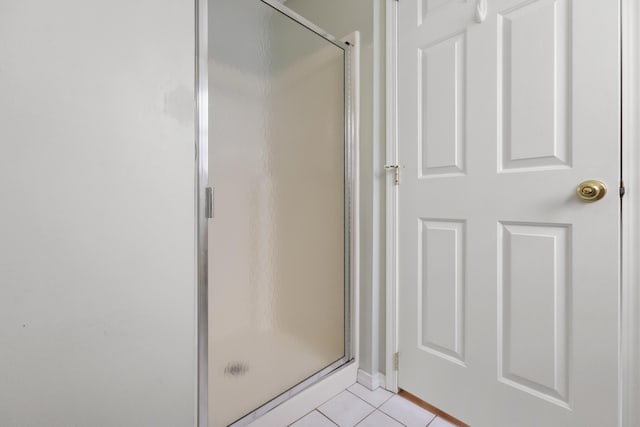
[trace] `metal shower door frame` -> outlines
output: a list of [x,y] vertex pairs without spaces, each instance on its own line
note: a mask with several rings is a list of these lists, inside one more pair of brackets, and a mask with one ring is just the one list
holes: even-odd
[[[207,193],[209,173],[208,166],[209,95],[208,90],[208,0],[195,0],[195,19],[196,25],[195,62],[196,126],[196,193],[195,202],[196,225],[197,319],[197,427],[207,427],[209,418],[208,403],[208,269],[208,234]],[[356,133],[352,75],[352,45],[339,40],[275,0],[259,0],[342,50],[344,55],[344,98],[345,130],[344,141],[345,145],[344,162],[345,250],[344,293],[344,356],[340,359],[296,385],[232,424],[235,427],[245,426],[284,402],[327,377],[335,371],[354,362],[352,307],[355,261],[352,256],[356,243],[352,237],[354,187],[356,180],[354,173],[357,169],[354,163],[355,156],[354,149]]]

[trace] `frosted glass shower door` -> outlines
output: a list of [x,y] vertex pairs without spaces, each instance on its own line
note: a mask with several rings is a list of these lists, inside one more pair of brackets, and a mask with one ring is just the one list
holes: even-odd
[[209,224],[209,425],[224,426],[243,418],[243,423],[259,413],[254,412],[292,388],[347,361],[346,310],[348,304],[347,213],[348,187],[345,180],[347,159],[345,107],[345,48],[333,43],[269,5],[258,0],[213,0],[209,5],[209,178],[215,193],[214,217]]

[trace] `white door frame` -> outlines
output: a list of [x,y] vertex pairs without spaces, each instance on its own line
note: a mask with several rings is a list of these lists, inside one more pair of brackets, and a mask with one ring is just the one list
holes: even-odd
[[[621,149],[623,178],[626,188],[622,209],[623,223],[621,243],[621,275],[620,298],[621,311],[620,328],[620,372],[621,384],[620,427],[631,427],[640,425],[640,408],[636,403],[640,401],[640,265],[637,261],[640,257],[640,193],[636,192],[640,185],[640,148],[638,144],[640,136],[640,6],[636,0],[620,0],[621,10],[622,68],[622,138],[624,142]],[[398,271],[398,235],[397,231],[398,189],[390,172],[386,179],[386,388],[394,392],[398,391],[398,376],[394,364],[394,355],[398,350]],[[394,165],[398,162],[397,103],[397,54],[398,32],[397,15],[398,5],[396,0],[386,0],[386,97],[387,101],[386,120],[386,164]]]
[[620,374],[622,379],[621,390],[622,395],[621,426],[628,427],[640,425],[640,409],[637,404],[640,400],[640,267],[637,261],[640,256],[640,194],[637,190],[640,186],[640,148],[638,144],[640,140],[640,38],[640,6],[636,0],[621,0],[622,52],[622,168],[623,180],[627,189],[622,207],[622,243],[621,258],[622,262],[621,279],[621,311]]
[[[394,363],[394,355],[398,351],[397,286],[398,277],[397,272],[398,259],[397,254],[397,234],[398,190],[392,173],[388,173],[385,180],[386,188],[386,323],[385,385],[387,389],[394,392],[398,391],[398,378]],[[396,0],[386,0],[386,7],[386,161],[386,165],[396,165],[398,160],[397,121],[397,50],[398,34],[397,15],[398,5]]]

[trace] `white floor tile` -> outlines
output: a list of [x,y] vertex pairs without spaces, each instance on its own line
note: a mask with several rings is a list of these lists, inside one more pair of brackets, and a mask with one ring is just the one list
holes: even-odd
[[375,410],[375,408],[353,394],[345,390],[332,399],[321,406],[317,409],[341,427],[352,427],[354,426]]
[[336,425],[326,417],[316,410],[308,414],[304,417],[294,423],[289,427],[335,427]]
[[357,427],[404,427],[402,424],[380,411],[377,410],[365,418],[362,422],[357,425]]
[[377,388],[376,390],[372,391],[358,383],[355,384],[347,389],[354,394],[367,402],[373,406],[377,408],[394,395],[390,392],[382,388]]
[[436,418],[436,419],[432,421],[429,425],[429,427],[455,427],[457,426],[441,418]]
[[396,395],[383,404],[379,409],[409,427],[424,427],[435,418],[435,415],[421,408],[409,401],[401,397]]

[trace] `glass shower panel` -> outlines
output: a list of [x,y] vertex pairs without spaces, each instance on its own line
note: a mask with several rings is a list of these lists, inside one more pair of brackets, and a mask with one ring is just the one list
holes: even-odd
[[345,86],[345,51],[268,5],[258,0],[212,0],[209,5],[209,183],[215,190],[214,216],[209,225],[209,399],[210,426],[224,426],[234,422],[345,357]]

